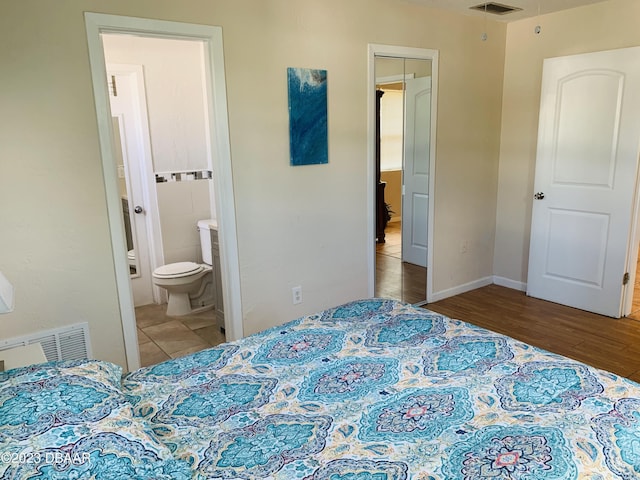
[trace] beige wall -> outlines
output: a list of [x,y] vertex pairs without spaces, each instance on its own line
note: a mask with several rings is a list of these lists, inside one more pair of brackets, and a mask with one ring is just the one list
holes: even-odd
[[207,144],[208,129],[206,115],[206,106],[204,80],[204,55],[202,42],[195,41],[137,37],[126,35],[102,35],[106,63],[141,65],[143,67],[153,163],[153,171],[157,173],[210,169],[209,154]]
[[[636,0],[612,0],[602,3],[542,16],[539,21],[532,19],[510,23],[507,30],[507,43],[505,64],[502,124],[494,270],[495,275],[516,282],[527,282],[530,227],[534,177],[542,67],[542,60],[546,58],[640,45],[640,29],[637,24],[640,17],[640,3]],[[533,33],[535,26],[538,22],[542,27],[542,33],[538,36]]]
[[[66,0],[54,2],[23,0],[3,3],[0,19],[0,95],[3,115],[0,120],[0,229],[0,268],[16,286],[16,312],[0,317],[0,337],[4,338],[81,320],[89,320],[96,357],[125,363],[109,234],[83,13],[89,11],[223,26],[244,324],[246,334],[367,294],[367,218],[374,214],[367,211],[367,43],[382,43],[440,50],[435,234],[435,292],[492,275],[505,26],[494,22],[488,24],[490,41],[479,41],[485,20],[441,12],[394,0],[205,0],[164,1],[152,0]],[[289,166],[286,67],[325,68],[329,74],[329,164],[293,168]],[[291,286],[303,286],[304,304],[291,306]],[[465,239],[470,243],[467,253],[461,254],[458,244]]]

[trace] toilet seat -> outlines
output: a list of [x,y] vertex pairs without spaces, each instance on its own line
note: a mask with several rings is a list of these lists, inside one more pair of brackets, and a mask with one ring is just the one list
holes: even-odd
[[193,262],[177,262],[158,267],[153,273],[153,276],[159,278],[178,278],[185,277],[197,274],[204,270],[204,266]]

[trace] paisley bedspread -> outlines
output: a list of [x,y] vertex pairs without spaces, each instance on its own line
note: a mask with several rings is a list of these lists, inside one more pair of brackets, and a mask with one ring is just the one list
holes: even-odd
[[640,479],[640,385],[617,376],[535,348],[512,339],[423,309],[388,300],[370,299],[333,308],[244,339],[139,370],[121,377],[120,366],[94,360],[47,363],[0,373],[0,479],[157,479],[402,480],[467,480],[484,479],[505,480]]
[[248,338],[133,372],[123,378],[123,389],[136,417],[141,418],[178,461],[187,462],[196,478],[239,479],[369,480],[378,479],[481,479],[548,480],[640,478],[640,386],[623,378],[541,350],[509,338],[444,316],[389,300],[373,299],[352,303],[311,315]]

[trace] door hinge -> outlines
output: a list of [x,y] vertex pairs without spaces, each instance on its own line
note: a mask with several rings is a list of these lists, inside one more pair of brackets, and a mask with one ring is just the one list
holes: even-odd
[[629,282],[630,276],[628,272],[623,275],[622,285],[627,285]]
[[115,75],[111,75],[111,82],[109,82],[110,89],[113,96],[113,97],[117,97],[118,95],[117,88],[116,77]]

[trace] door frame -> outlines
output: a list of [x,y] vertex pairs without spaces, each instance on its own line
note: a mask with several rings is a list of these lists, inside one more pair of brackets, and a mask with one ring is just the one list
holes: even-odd
[[208,107],[209,124],[209,140],[215,147],[215,153],[212,157],[213,178],[220,233],[221,267],[226,337],[230,341],[243,337],[242,311],[238,248],[230,148],[222,35],[222,27],[85,12],[85,20],[103,171],[116,283],[123,331],[127,368],[132,371],[140,366],[135,313],[127,263],[125,237],[118,191],[116,166],[114,161],[113,140],[104,54],[100,33],[117,33],[166,38],[177,38],[203,41],[205,47],[205,82],[207,91]]
[[[138,65],[114,63],[107,63],[106,68],[108,73],[127,75],[132,79],[136,89],[133,93],[133,105],[136,112],[134,121],[141,148],[139,152],[140,162],[138,175],[142,177],[140,184],[141,190],[135,198],[141,198],[145,209],[144,223],[147,234],[147,252],[149,259],[151,273],[158,267],[164,264],[164,259],[157,193],[152,161],[146,93],[144,82],[144,71],[142,65]],[[155,303],[164,303],[167,299],[166,291],[155,285],[150,277],[152,296]],[[129,180],[131,169],[130,163],[126,160],[125,165],[127,180],[127,189],[131,188]],[[130,218],[139,218],[133,213]],[[132,220],[136,222],[140,220]]]
[[625,317],[632,313],[633,305],[633,301],[636,283],[640,274],[637,268],[640,255],[640,159],[638,162],[632,212],[630,234],[627,251],[626,272],[629,273],[629,280],[627,284],[622,286],[622,310],[621,315]]
[[367,259],[368,281],[368,296],[373,297],[375,293],[375,263],[376,259],[375,238],[375,199],[376,191],[374,187],[375,179],[375,92],[376,88],[375,65],[375,57],[384,57],[427,60],[432,61],[431,86],[431,116],[429,182],[429,201],[427,225],[428,230],[427,241],[427,276],[426,303],[431,302],[433,297],[434,219],[435,208],[436,146],[437,116],[438,67],[439,50],[378,44],[368,44],[368,102],[367,143],[367,228]]

